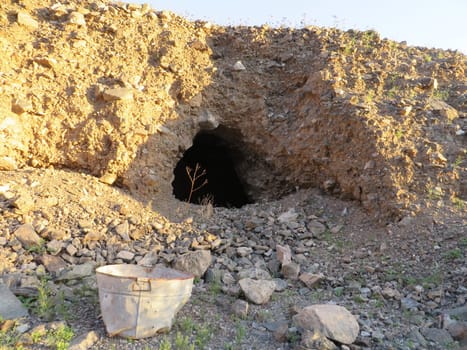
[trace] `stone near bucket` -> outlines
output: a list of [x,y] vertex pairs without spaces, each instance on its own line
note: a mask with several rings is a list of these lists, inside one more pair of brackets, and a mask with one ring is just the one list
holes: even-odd
[[96,273],[101,311],[104,323],[109,336],[118,336],[136,339],[154,336],[156,333],[168,330],[171,328],[175,315],[188,300],[191,295],[193,284],[193,275],[172,269],[159,267],[149,268],[137,265],[123,264],[102,266],[96,269]]
[[10,290],[5,284],[0,281],[0,317],[5,320],[21,318],[22,317],[28,316],[28,311]]

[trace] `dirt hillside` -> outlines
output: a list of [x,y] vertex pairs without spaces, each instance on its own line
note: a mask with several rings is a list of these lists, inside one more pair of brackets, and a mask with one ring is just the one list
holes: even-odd
[[255,27],[218,27],[205,22],[191,22],[167,12],[158,12],[146,6],[107,3],[99,1],[74,1],[63,4],[52,1],[26,1],[1,3],[0,42],[3,57],[0,61],[1,82],[0,167],[4,169],[51,166],[83,171],[127,187],[135,194],[147,201],[158,195],[170,196],[173,170],[184,151],[192,145],[193,138],[203,127],[203,119],[214,119],[217,133],[232,144],[242,156],[236,165],[249,194],[255,200],[275,198],[299,188],[319,187],[343,198],[357,199],[372,215],[388,217],[417,212],[429,193],[449,198],[466,199],[466,135],[467,97],[466,56],[456,52],[411,47],[381,38],[374,31],[361,32],[309,27],[302,29]]
[[[6,285],[29,309],[29,316],[11,322],[0,320],[0,349],[64,348],[71,340],[78,348],[117,349],[317,349],[361,350],[464,349],[467,344],[466,280],[467,272],[467,57],[459,52],[414,47],[381,38],[378,33],[319,28],[222,27],[200,21],[194,22],[147,6],[96,0],[0,0],[0,171],[0,287]],[[149,266],[175,266],[188,256],[205,268],[194,283],[193,294],[169,333],[137,341],[107,335],[99,308],[95,269],[100,265],[128,263]],[[292,318],[310,304],[337,304],[349,310],[359,325],[346,342],[303,331]],[[268,287],[271,294],[259,303],[250,294]],[[253,290],[242,290],[239,283],[247,279],[257,284]],[[58,341],[59,329],[68,329],[68,338]],[[196,199],[187,204],[186,190]],[[189,176],[201,179],[190,183]]]

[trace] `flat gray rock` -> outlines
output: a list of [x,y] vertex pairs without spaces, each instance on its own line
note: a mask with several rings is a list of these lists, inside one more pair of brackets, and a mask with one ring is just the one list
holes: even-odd
[[329,304],[318,304],[303,308],[298,314],[293,317],[294,323],[305,330],[316,331],[322,334],[328,338],[344,344],[350,344],[355,341],[359,333],[359,326],[355,317],[345,308],[341,306]]
[[239,285],[248,300],[256,304],[264,304],[268,302],[275,289],[276,283],[271,280],[255,280],[248,278],[244,278],[239,281]]
[[196,277],[202,277],[210,265],[212,261],[212,257],[210,251],[201,250],[199,251],[191,252],[183,255],[177,258],[173,266],[174,269],[190,273]]
[[28,316],[28,311],[23,305],[20,301],[10,290],[6,285],[0,282],[0,314],[1,318],[6,319],[14,319],[23,317]]

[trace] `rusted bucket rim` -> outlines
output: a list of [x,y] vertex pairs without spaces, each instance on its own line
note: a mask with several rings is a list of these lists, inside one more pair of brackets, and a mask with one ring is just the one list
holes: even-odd
[[96,273],[113,277],[121,278],[125,278],[137,280],[143,279],[154,280],[186,280],[195,278],[192,274],[169,268],[159,267],[144,267],[139,265],[127,264],[116,264],[112,265],[107,265],[96,268]]

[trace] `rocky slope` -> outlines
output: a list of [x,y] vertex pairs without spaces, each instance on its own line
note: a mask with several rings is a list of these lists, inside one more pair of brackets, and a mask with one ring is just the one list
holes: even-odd
[[[432,349],[459,348],[466,345],[465,314],[467,162],[466,158],[467,104],[466,56],[456,52],[412,47],[380,38],[377,33],[318,28],[220,27],[204,22],[191,22],[167,12],[159,12],[146,6],[83,0],[64,2],[28,0],[0,4],[0,83],[0,244],[0,273],[5,284],[25,301],[35,301],[31,316],[15,326],[24,333],[12,347],[38,348],[47,344],[33,335],[58,326],[50,320],[66,322],[78,336],[92,331],[92,348],[146,349],[163,347],[165,339],[181,347],[179,333],[198,348],[286,349],[313,346],[291,317],[310,304],[335,303],[346,307],[357,318],[360,329],[354,344],[325,344],[343,349]],[[94,273],[95,266],[122,262],[171,265],[192,251],[209,251],[213,255],[206,273],[195,284],[192,300],[184,307],[172,333],[138,341],[107,337],[99,314]],[[252,203],[238,209],[214,208],[209,201],[197,206],[176,200],[171,193],[174,169],[199,132],[217,136],[232,150],[234,166]],[[271,295],[256,305],[238,281],[249,278],[274,287]],[[46,313],[37,306],[38,293],[47,290],[55,305]],[[13,344],[2,337],[13,325],[1,323],[0,346]],[[289,265],[279,251],[290,247]]]

